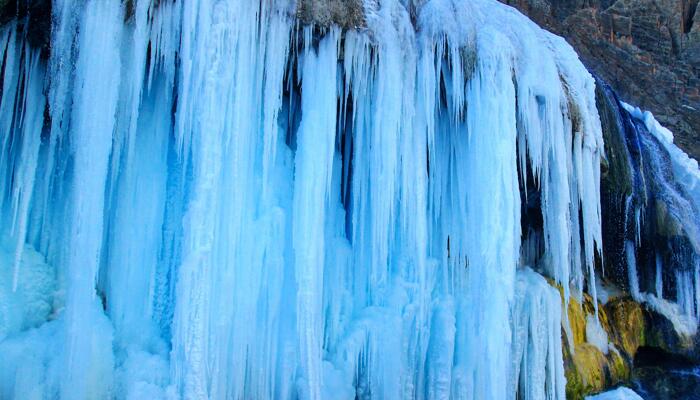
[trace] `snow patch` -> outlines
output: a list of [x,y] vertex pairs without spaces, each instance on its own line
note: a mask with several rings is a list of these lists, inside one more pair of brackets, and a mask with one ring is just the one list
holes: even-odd
[[602,393],[597,395],[591,396],[586,397],[587,400],[645,400],[631,389],[625,387],[621,387],[614,390]]

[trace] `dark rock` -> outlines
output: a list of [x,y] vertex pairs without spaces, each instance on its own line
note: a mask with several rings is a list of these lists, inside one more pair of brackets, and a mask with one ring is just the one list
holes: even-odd
[[26,30],[26,36],[30,45],[34,47],[42,50],[42,56],[47,57],[49,52],[51,28],[51,0],[0,0],[0,23],[5,24],[15,17],[18,22],[18,29]]
[[644,305],[644,314],[646,331],[644,335],[646,347],[654,348],[667,354],[677,360],[685,360],[687,363],[700,364],[700,335],[694,335],[694,337],[686,337],[677,333],[671,321],[664,316]]
[[633,371],[633,382],[635,391],[648,400],[674,400],[678,399],[691,400],[700,400],[700,394],[697,390],[700,385],[700,374],[694,369],[671,369],[649,366],[650,367],[635,368]]
[[638,349],[634,358],[634,365],[636,368],[657,367],[667,369],[685,369],[694,367],[696,365],[687,358],[679,355],[667,352],[664,350],[657,347],[643,346]]
[[605,272],[606,278],[610,279],[619,287],[629,290],[628,285],[627,263],[625,251],[625,242],[629,239],[627,235],[628,215],[629,211],[626,206],[626,200],[634,191],[633,173],[630,164],[624,128],[620,123],[619,117],[621,112],[614,93],[606,87],[604,83],[599,81],[596,88],[596,103],[600,116],[605,147],[605,155],[601,167],[601,200],[603,247],[605,258]]
[[700,394],[697,389],[700,385],[700,367],[684,357],[665,352],[661,349],[652,347],[641,347],[635,358],[632,378],[638,392],[647,399],[679,399],[700,400]]

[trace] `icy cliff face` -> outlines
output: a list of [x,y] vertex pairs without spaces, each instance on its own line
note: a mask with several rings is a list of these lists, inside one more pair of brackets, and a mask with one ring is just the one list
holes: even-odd
[[604,213],[610,221],[605,224],[605,249],[609,267],[607,275],[629,291],[633,298],[669,319],[678,333],[690,338],[696,334],[700,313],[700,221],[700,171],[696,162],[674,145],[672,133],[660,125],[652,115],[620,101],[605,84],[601,83],[601,106],[612,109],[614,117],[609,121],[604,118],[606,128],[609,168],[606,178],[604,202],[617,203],[622,207],[606,207]]
[[1,398],[95,398],[466,399],[563,398],[565,383],[562,358],[560,296],[542,275],[563,286],[564,302],[587,291],[596,298],[595,267],[601,248],[600,167],[603,145],[593,79],[564,40],[542,30],[514,10],[493,0],[363,1],[363,25],[357,29],[297,24],[295,2],[280,0],[160,1],[54,0],[50,59],[46,62],[30,47],[14,21],[2,29],[3,73],[0,109],[0,198],[2,225],[0,304],[0,390]]

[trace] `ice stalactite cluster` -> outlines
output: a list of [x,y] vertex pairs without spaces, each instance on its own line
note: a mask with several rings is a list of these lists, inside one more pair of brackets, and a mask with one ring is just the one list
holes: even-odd
[[[3,66],[0,111],[0,166],[3,242],[0,270],[0,398],[30,398],[345,399],[563,399],[565,383],[561,344],[562,306],[559,293],[542,275],[563,286],[564,299],[588,291],[595,297],[594,271],[601,249],[600,166],[603,144],[592,78],[563,39],[547,33],[514,10],[493,0],[404,2],[396,0],[364,1],[365,27],[346,31],[334,26],[301,26],[294,18],[295,2],[283,0],[130,1],[127,7],[117,0],[54,0],[50,59],[29,48],[14,22],[2,29]],[[536,196],[534,217],[521,211]]]
[[[559,333],[562,328],[561,298],[559,292],[548,284],[545,278],[528,268],[523,268],[517,275],[513,327],[513,357],[515,364],[511,381],[517,384],[518,399],[565,399],[565,380],[560,378],[564,375],[564,364],[562,358],[562,341]],[[607,345],[607,337],[604,344]]]

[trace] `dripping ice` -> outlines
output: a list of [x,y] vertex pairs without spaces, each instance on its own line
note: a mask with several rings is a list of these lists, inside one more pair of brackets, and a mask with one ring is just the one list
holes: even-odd
[[[601,104],[614,115],[607,129],[613,158],[618,158],[617,174],[629,174],[627,190],[622,187],[620,203],[620,231],[618,239],[609,233],[608,251],[614,271],[616,263],[623,264],[624,277],[612,270],[612,278],[623,284],[636,302],[644,303],[648,310],[662,315],[671,322],[676,332],[683,340],[692,338],[697,332],[700,285],[698,244],[700,223],[697,190],[700,171],[696,162],[673,143],[673,134],[656,120],[650,112],[645,112],[624,102],[602,81],[598,81]],[[615,212],[608,211],[608,218],[615,218]]]
[[[595,267],[601,258],[600,162],[604,152],[601,127],[595,101],[595,82],[565,40],[545,32],[511,8],[491,0],[462,1],[432,0],[416,6],[414,17],[400,0],[364,1],[365,26],[355,30],[298,24],[291,1],[134,1],[129,14],[118,0],[55,0],[49,60],[30,47],[13,21],[0,31],[5,65],[0,110],[1,249],[0,271],[0,397],[157,399],[250,398],[563,399],[565,383],[561,340],[562,298],[546,277],[562,288],[564,302],[587,291],[596,299]],[[521,223],[528,192],[540,192],[542,226]],[[687,305],[698,302],[697,268],[694,283],[683,290]]]

